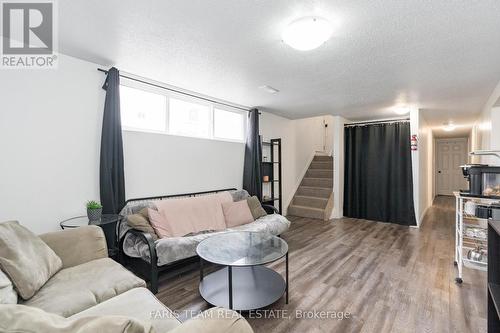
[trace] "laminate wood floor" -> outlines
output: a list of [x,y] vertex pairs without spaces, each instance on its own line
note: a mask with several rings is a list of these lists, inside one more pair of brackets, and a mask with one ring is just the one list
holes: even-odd
[[[283,299],[268,308],[286,310],[289,318],[248,319],[255,332],[439,332],[486,332],[486,273],[465,268],[463,285],[457,285],[454,281],[456,270],[453,264],[454,256],[454,199],[450,197],[437,197],[433,206],[428,211],[421,229],[405,227],[391,224],[344,218],[327,222],[303,218],[289,217],[293,227],[281,236],[289,243],[290,271],[290,302],[286,305]],[[194,267],[190,271],[160,278],[160,290],[157,297],[171,309],[179,311],[197,311],[209,308],[198,293],[199,271]],[[295,316],[296,311],[313,311],[348,312],[352,315],[347,319],[302,319]],[[268,265],[284,274],[284,261]]]

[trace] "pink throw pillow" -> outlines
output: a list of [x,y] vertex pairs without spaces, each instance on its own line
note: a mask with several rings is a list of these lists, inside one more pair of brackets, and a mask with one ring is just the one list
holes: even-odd
[[161,213],[154,209],[148,208],[147,210],[148,212],[149,220],[155,232],[160,238],[171,237],[172,237],[172,232],[169,227],[169,225],[166,221],[164,217]]
[[250,223],[254,221],[254,220],[247,202],[247,200],[243,200],[235,202],[228,202],[222,203],[222,207],[227,228],[235,227],[241,225]]

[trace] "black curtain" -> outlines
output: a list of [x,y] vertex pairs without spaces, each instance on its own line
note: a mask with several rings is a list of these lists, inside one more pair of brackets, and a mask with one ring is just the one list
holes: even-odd
[[125,203],[124,165],[122,135],[120,111],[120,97],[119,88],[120,82],[119,71],[113,67],[108,72],[103,88],[106,92],[103,120],[101,140],[100,165],[100,192],[101,202],[103,206],[103,213],[110,214],[114,214],[119,213]]
[[416,225],[413,197],[411,150],[410,145],[410,124],[406,122],[390,123],[345,127],[345,171],[344,194],[344,216],[348,217],[395,223],[403,225]]
[[256,109],[252,109],[248,114],[247,129],[245,151],[244,162],[243,185],[243,189],[247,190],[250,195],[256,195],[261,201],[262,197],[262,187],[261,164],[262,149],[259,131],[259,111]]

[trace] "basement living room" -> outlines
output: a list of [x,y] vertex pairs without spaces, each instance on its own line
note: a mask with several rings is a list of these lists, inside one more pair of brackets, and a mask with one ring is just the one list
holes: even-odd
[[500,332],[500,65],[500,1],[473,1],[347,1],[277,0],[273,1],[47,0],[27,1],[7,0],[0,2],[1,31],[0,94],[0,277],[0,332],[104,333],[415,332]]

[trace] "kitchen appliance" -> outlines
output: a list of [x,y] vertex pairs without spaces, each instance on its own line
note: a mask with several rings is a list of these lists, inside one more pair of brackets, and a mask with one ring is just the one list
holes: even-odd
[[461,166],[464,177],[469,181],[469,187],[468,191],[462,191],[462,195],[468,195],[482,197],[500,198],[500,166],[492,166],[477,164],[468,164]]
[[475,216],[478,218],[484,219],[488,219],[490,217],[491,211],[490,207],[487,205],[477,205],[476,207]]

